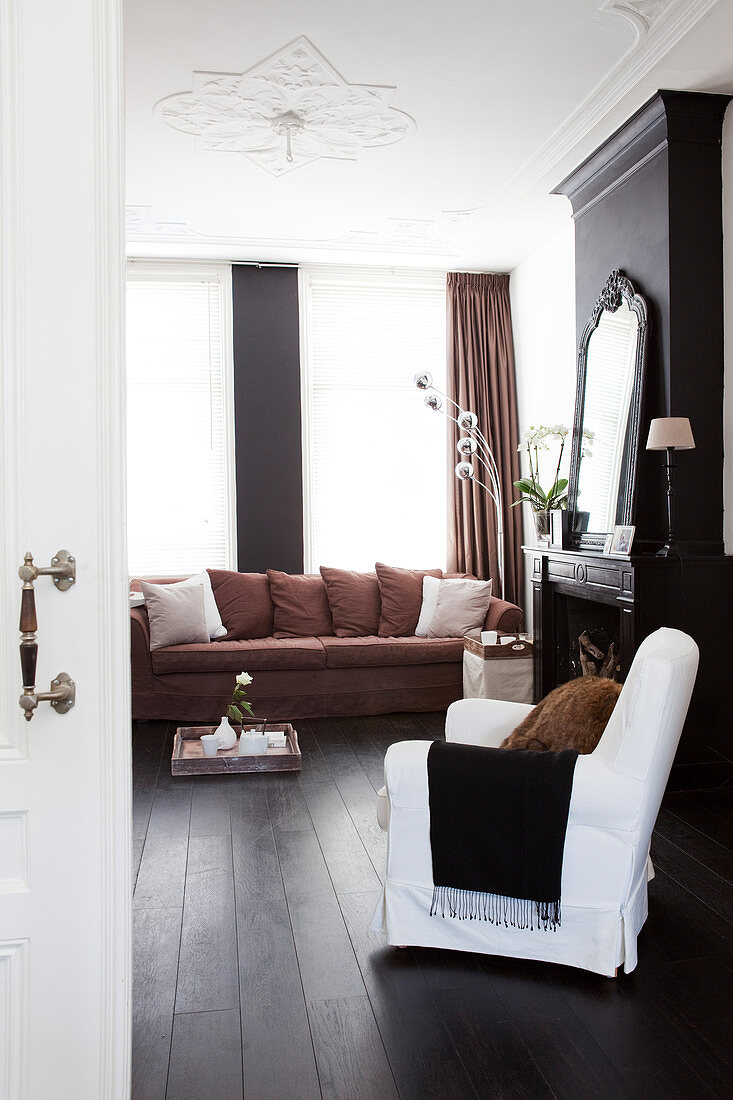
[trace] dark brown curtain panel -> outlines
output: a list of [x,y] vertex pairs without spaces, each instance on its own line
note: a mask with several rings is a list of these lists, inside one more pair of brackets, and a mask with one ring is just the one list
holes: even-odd
[[[473,411],[494,455],[500,475],[504,507],[505,575],[505,599],[520,604],[522,596],[521,509],[509,507],[517,494],[512,483],[519,478],[518,434],[515,372],[508,274],[447,273],[447,296],[448,395],[464,410]],[[469,572],[483,579],[493,578],[495,595],[500,596],[497,556],[497,529],[494,505],[487,493],[471,481],[460,482],[453,474],[449,496],[449,569]],[[455,446],[461,434],[456,425],[452,425],[450,459],[451,471],[460,459]],[[486,472],[474,458],[475,475],[488,484]]]

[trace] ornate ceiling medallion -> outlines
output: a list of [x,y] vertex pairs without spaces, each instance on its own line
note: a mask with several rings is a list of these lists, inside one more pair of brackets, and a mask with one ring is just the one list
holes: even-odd
[[274,175],[281,175],[322,157],[354,160],[363,149],[396,143],[416,127],[410,116],[389,106],[395,88],[348,84],[303,35],[243,74],[193,72],[193,91],[170,96],[157,103],[155,111],[169,126],[197,136],[199,149],[241,153]]

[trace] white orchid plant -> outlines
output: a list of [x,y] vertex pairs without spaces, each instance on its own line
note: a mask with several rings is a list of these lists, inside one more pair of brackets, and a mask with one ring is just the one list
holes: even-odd
[[244,671],[237,676],[234,691],[230,702],[227,707],[226,715],[236,723],[241,723],[244,719],[244,711],[254,718],[254,714],[250,704],[246,699],[246,689],[253,681],[253,677]]
[[[522,435],[518,450],[526,449],[530,475],[513,483],[520,492],[520,498],[513,503],[512,508],[523,501],[528,502],[534,512],[547,512],[559,508],[566,508],[568,499],[567,493],[568,479],[560,477],[560,469],[569,428],[562,424],[531,426]],[[547,491],[542,489],[539,480],[540,452],[551,451],[551,445],[559,442],[560,447],[553,480]],[[583,457],[592,457],[592,452],[589,448],[595,437],[591,430],[583,430]]]

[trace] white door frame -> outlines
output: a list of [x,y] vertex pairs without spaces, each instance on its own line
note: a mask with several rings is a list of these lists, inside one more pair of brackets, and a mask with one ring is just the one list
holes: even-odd
[[[82,184],[94,196],[86,211],[92,231],[95,298],[93,324],[97,373],[93,404],[95,423],[88,425],[96,457],[94,509],[98,518],[95,544],[84,548],[87,567],[84,583],[94,587],[99,648],[94,723],[100,741],[96,756],[98,807],[90,825],[98,831],[98,917],[89,950],[98,994],[98,1027],[88,1040],[92,1085],[88,1100],[124,1100],[130,1092],[131,946],[130,849],[131,825],[129,658],[129,622],[125,536],[123,143],[122,40],[120,0],[55,0],[57,11],[73,12],[73,24],[82,30],[78,63],[90,70],[87,126],[91,135]],[[7,415],[0,445],[3,478],[0,487],[0,559],[4,564],[0,592],[0,646],[17,645],[20,584],[16,573],[25,549],[32,549],[40,565],[46,549],[26,545],[27,533],[37,527],[37,495],[37,480],[28,475],[34,442],[24,437],[24,416],[37,395],[24,386],[28,355],[28,279],[25,248],[34,235],[34,210],[25,197],[38,194],[38,181],[28,169],[28,133],[38,105],[28,93],[29,74],[41,68],[40,54],[54,50],[53,31],[44,26],[51,0],[1,0],[0,7],[0,351],[2,358],[2,399]],[[42,1049],[43,1036],[34,1035],[32,952],[21,939],[0,955],[0,1018],[7,1012],[6,1031],[0,1037],[0,1098],[36,1097],[30,1051]],[[0,659],[0,767],[30,767],[28,749],[41,720],[37,715],[30,725],[18,720],[20,681],[8,660]],[[48,112],[59,111],[59,125],[74,126],[60,88],[60,102],[48,95]],[[21,883],[15,890],[11,884],[0,899],[11,910],[26,903]],[[48,469],[48,493],[63,489],[63,469]],[[78,678],[78,692],[90,690],[82,668],[68,670]],[[46,636],[39,608],[39,644],[42,653]],[[64,53],[67,66],[78,64],[72,48]],[[70,486],[70,507],[82,507]],[[53,163],[49,163],[49,203],[52,195]],[[60,728],[67,718],[53,715]]]

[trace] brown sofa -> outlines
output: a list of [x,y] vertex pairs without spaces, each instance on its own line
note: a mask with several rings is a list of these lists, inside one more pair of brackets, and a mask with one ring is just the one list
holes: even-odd
[[[213,591],[228,635],[221,640],[164,647],[151,651],[148,619],[145,607],[131,608],[132,713],[134,719],[167,719],[182,722],[218,722],[232,693],[236,673],[246,671],[254,677],[247,694],[257,715],[279,720],[332,716],[370,715],[400,711],[425,711],[442,709],[462,696],[463,638],[384,637],[376,633],[354,637],[340,625],[335,608],[331,619],[328,601],[323,602],[332,629],[314,636],[287,636],[281,604],[274,604],[269,615],[265,599],[269,587],[280,598],[275,587],[283,577],[298,593],[297,584],[323,601],[318,577],[291,577],[270,572],[270,586],[263,574],[238,574],[209,570]],[[520,607],[491,597],[485,628],[508,632],[520,630],[523,616]],[[256,604],[258,624],[247,627],[246,619]],[[230,637],[241,630],[268,635],[257,637]],[[356,577],[377,580],[374,574],[351,574]],[[307,613],[298,629],[307,629]]]

